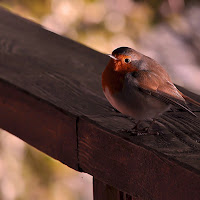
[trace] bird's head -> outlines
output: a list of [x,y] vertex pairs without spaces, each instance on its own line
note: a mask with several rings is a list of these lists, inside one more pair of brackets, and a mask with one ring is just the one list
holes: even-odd
[[122,72],[123,71],[131,72],[134,71],[138,71],[140,66],[142,62],[141,59],[143,55],[140,53],[131,48],[127,47],[120,47],[116,49],[111,53],[113,54],[109,54],[107,55],[111,57],[110,65],[113,67],[114,71]]

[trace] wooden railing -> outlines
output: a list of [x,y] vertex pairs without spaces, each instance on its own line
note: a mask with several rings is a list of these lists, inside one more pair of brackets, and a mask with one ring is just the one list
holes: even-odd
[[[195,118],[180,110],[173,112],[168,112],[161,117],[155,127],[162,134],[158,135],[134,136],[120,132],[121,128],[130,128],[133,124],[129,119],[115,112],[104,97],[101,87],[101,74],[109,58],[102,54],[61,36],[55,34],[44,29],[39,25],[15,15],[1,8],[0,13],[0,81],[0,126],[38,149],[78,171],[91,174],[94,178],[94,200],[113,200],[117,199],[124,200],[142,200],[146,199],[159,200],[187,200],[200,199],[200,118]],[[186,94],[199,101],[200,97],[180,88]],[[199,108],[191,107],[199,117]]]

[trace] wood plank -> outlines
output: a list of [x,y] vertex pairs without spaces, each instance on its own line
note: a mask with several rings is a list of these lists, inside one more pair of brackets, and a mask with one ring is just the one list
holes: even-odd
[[0,98],[0,127],[14,134],[29,144],[33,146],[56,159],[61,161],[71,167],[78,170],[77,149],[76,121],[76,119],[74,116],[67,116],[63,111],[59,110],[52,105],[37,98],[29,95],[29,94],[1,80],[0,83],[0,89],[1,93]]
[[[155,136],[131,136],[120,131],[123,128],[130,129],[133,125],[133,121],[114,111],[103,95],[101,87],[101,74],[109,58],[102,54],[70,40],[45,30],[41,26],[10,13],[0,7],[0,55],[0,82],[2,93],[0,106],[1,118],[0,126],[26,141],[34,146],[74,168],[79,169],[96,176],[96,178],[129,194],[134,194],[140,197],[140,193],[146,198],[153,198],[158,199],[166,194],[169,199],[185,195],[185,199],[191,193],[190,199],[199,195],[200,189],[199,183],[200,165],[200,118],[195,118],[180,110],[173,112],[168,112],[160,118],[153,128],[162,134]],[[182,88],[182,91],[200,102],[200,96],[191,93]],[[199,116],[199,108],[191,106],[192,110]],[[85,116],[84,121],[82,117],[80,123],[76,123],[81,116]],[[58,123],[61,126],[59,130]],[[77,140],[79,140],[77,149]],[[175,195],[171,196],[174,191]]]
[[94,187],[93,185],[94,190],[93,192],[94,200],[124,200],[120,198],[120,191],[116,189],[111,186],[107,185],[107,184],[100,181],[96,179],[93,179],[93,183]]
[[195,173],[189,169],[185,168],[178,163],[161,154],[157,151],[148,149],[144,146],[139,146],[112,134],[93,124],[88,122],[88,119],[83,118],[79,120],[79,130],[78,138],[79,160],[81,169],[93,175],[97,179],[106,183],[108,183],[118,189],[126,192],[140,199],[151,200],[149,199],[158,200],[175,200],[179,199],[183,200],[194,199],[198,199],[200,194],[200,175]]
[[[105,98],[102,92],[101,85],[101,73],[109,60],[106,56],[68,39],[57,35],[43,29],[38,25],[24,19],[11,14],[3,9],[0,9],[0,18],[5,20],[0,20],[0,78],[7,81],[29,93],[52,104],[68,113],[78,116],[86,116],[106,129],[112,130],[114,133],[135,143],[143,145],[159,151],[199,170],[200,170],[200,160],[198,156],[200,149],[200,137],[199,133],[200,127],[200,120],[196,119],[184,112],[168,113],[160,119],[157,125],[164,128],[162,136],[156,137],[134,137],[134,139],[127,134],[120,133],[119,129],[126,128],[132,128],[133,122],[127,118],[115,112]],[[200,101],[200,97],[189,92],[190,96]],[[182,157],[179,152],[186,152]],[[182,89],[183,93],[188,93],[186,90]],[[192,107],[193,110],[199,110],[198,108]],[[186,154],[190,155],[185,161]]]
[[122,192],[111,186],[101,181],[94,178],[93,181],[93,192],[94,200],[142,200],[142,199],[138,197],[134,197],[124,192]]

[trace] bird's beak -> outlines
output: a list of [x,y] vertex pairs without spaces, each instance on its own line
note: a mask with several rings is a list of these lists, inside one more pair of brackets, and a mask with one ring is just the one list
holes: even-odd
[[114,56],[111,54],[107,54],[108,56],[115,60],[120,60],[118,59]]

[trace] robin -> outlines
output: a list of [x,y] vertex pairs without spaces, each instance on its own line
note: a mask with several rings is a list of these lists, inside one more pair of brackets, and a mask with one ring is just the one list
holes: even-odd
[[127,47],[121,47],[116,49],[109,55],[111,58],[108,64],[102,74],[102,85],[105,96],[112,106],[122,113],[133,118],[138,121],[133,129],[138,129],[139,121],[152,119],[153,122],[148,129],[147,127],[147,132],[150,133],[150,129],[157,118],[162,114],[171,108],[172,105],[181,108],[188,112],[192,115],[197,116],[186,106],[186,101],[190,102],[200,107],[200,103],[199,103],[180,92],[172,82],[168,74],[164,68],[151,58],[144,55],[131,48]]

